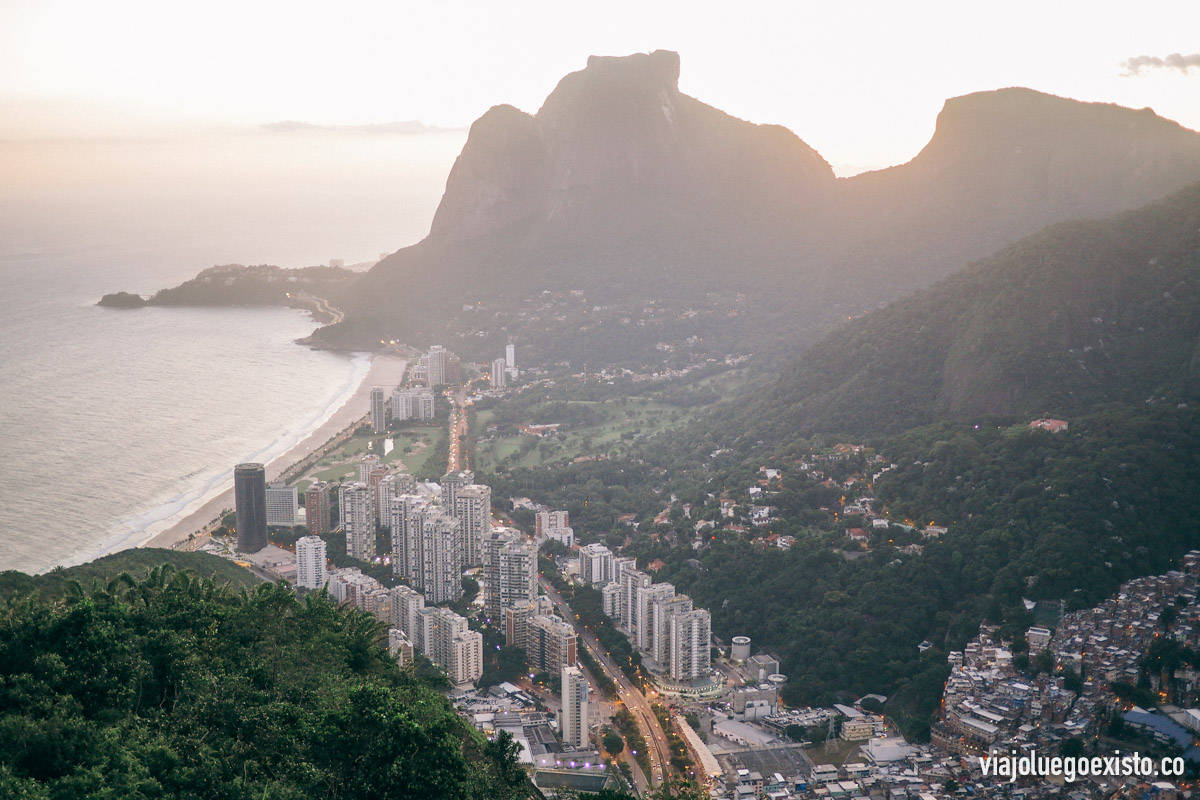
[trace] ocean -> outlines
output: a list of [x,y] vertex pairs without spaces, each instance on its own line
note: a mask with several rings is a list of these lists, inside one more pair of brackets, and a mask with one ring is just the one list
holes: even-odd
[[337,258],[367,264],[425,234],[451,164],[462,144],[463,134],[362,138],[256,134],[223,141],[0,143],[0,171],[19,179],[0,186],[0,292],[6,312],[0,317],[0,568],[39,572],[140,543],[227,487],[237,462],[272,460],[317,427],[357,389],[369,366],[367,354],[331,354],[294,344],[317,326],[304,312],[279,307],[101,309],[94,304],[106,292],[125,290],[146,294],[186,279],[212,264],[257,262],[301,267]]

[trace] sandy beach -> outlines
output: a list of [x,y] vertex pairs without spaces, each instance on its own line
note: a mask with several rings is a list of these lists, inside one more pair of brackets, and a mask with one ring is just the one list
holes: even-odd
[[[370,389],[374,386],[382,386],[390,390],[402,380],[407,363],[405,359],[387,355],[374,355],[365,377],[352,396],[318,428],[287,451],[266,465],[266,477],[268,482],[276,479],[294,465],[322,448],[333,439],[353,428],[368,414]],[[234,508],[233,473],[231,464],[228,488],[173,525],[139,545],[145,547],[171,548],[187,541],[191,534],[204,531],[226,510]]]

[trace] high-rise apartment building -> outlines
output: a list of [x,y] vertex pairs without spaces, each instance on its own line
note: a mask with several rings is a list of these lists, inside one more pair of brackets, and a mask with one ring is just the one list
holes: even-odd
[[420,620],[420,613],[424,608],[424,596],[411,587],[402,585],[389,589],[392,607],[391,612],[392,624],[403,632],[419,651],[424,650]]
[[265,467],[258,463],[244,463],[235,466],[235,503],[237,534],[237,550],[248,553],[258,552],[268,544],[265,489]]
[[589,744],[589,728],[588,683],[581,669],[574,666],[563,666],[561,673],[562,699],[562,718],[560,727],[564,744],[570,745],[577,749],[586,749]]
[[608,547],[600,543],[592,543],[581,548],[579,552],[580,572],[581,579],[591,585],[603,587],[614,580],[614,561],[613,554]]
[[432,345],[428,352],[428,375],[427,379],[429,387],[434,387],[448,383],[447,361],[448,354],[441,345]]
[[693,602],[688,595],[676,595],[666,599],[654,602],[651,607],[652,627],[650,648],[645,654],[663,668],[669,668],[671,655],[671,620],[674,615],[687,613],[694,610]]
[[637,650],[643,653],[649,653],[653,648],[655,629],[654,625],[653,604],[674,597],[675,593],[674,586],[669,583],[662,583],[638,588],[635,594],[635,607],[632,616],[631,631],[633,635],[631,640]]
[[636,628],[637,590],[650,586],[653,582],[650,576],[635,569],[626,569],[621,572],[621,592],[619,597],[620,611],[620,627],[629,637],[632,644],[637,645],[634,636]]
[[462,597],[463,549],[458,519],[438,513],[422,515],[422,571],[420,587],[428,602],[437,604],[457,601]]
[[426,514],[436,514],[437,509],[428,498],[413,494],[403,494],[393,498],[390,505],[390,525],[393,551],[392,556],[392,566],[393,574],[396,578],[409,580],[414,586],[424,587],[423,532],[423,521]]
[[676,681],[690,681],[707,675],[711,667],[711,619],[708,611],[704,609],[697,609],[690,612],[673,615],[670,619],[670,677]]
[[369,453],[360,457],[358,464],[358,481],[365,484],[369,482],[372,471],[382,466],[382,459],[377,454]]
[[376,555],[376,537],[374,508],[374,494],[369,485],[363,482],[341,484],[339,496],[339,518],[346,542],[346,551],[348,556],[364,561],[371,561]]
[[518,601],[503,609],[505,636],[507,646],[520,648],[528,652],[529,626],[533,617],[538,615],[538,605],[536,601],[528,600]]
[[506,387],[506,363],[504,358],[498,358],[491,363],[491,383],[493,389],[498,389]]
[[460,470],[447,473],[441,479],[441,503],[447,513],[451,513],[455,507],[458,490],[465,486],[474,484],[474,472],[467,470]]
[[564,666],[576,664],[578,646],[577,635],[573,627],[555,615],[534,615],[528,622],[526,651],[527,659],[531,671],[540,672],[555,673]]
[[312,590],[318,590],[324,586],[327,580],[326,559],[326,542],[318,536],[311,535],[299,538],[296,543],[297,585]]
[[504,545],[498,552],[499,563],[496,570],[499,586],[494,598],[498,603],[498,607],[488,610],[494,619],[500,620],[503,608],[517,602],[536,599],[538,590],[537,546],[531,541],[523,539]]
[[453,515],[459,520],[464,538],[464,556],[467,566],[476,566],[482,564],[482,546],[483,540],[491,530],[491,487],[480,484],[471,484],[457,487],[454,492],[454,504],[450,509]]
[[373,433],[380,433],[385,431],[387,426],[386,412],[387,410],[386,395],[383,387],[376,386],[371,388],[370,393],[370,416]]
[[332,518],[332,505],[330,499],[330,489],[329,484],[323,481],[315,481],[307,487],[305,492],[306,526],[312,534],[324,534],[333,531]]
[[422,644],[421,650],[428,659],[445,670],[452,683],[460,688],[474,683],[482,674],[482,634],[469,630],[466,619],[445,608],[424,608],[419,612]]
[[265,488],[266,520],[268,526],[291,527],[295,526],[298,507],[298,496],[297,489],[278,482],[273,482]]
[[410,419],[429,420],[434,418],[434,396],[431,390],[424,388],[416,388],[404,390],[398,388],[391,394],[391,406],[392,418],[398,421],[406,421]]

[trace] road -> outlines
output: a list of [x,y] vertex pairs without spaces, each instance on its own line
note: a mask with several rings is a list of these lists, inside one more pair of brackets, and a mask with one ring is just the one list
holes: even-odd
[[466,391],[460,388],[451,398],[452,406],[449,423],[448,434],[449,438],[448,447],[448,472],[469,469],[465,443],[468,430],[468,417],[466,407]]
[[[652,768],[651,780],[656,787],[662,783],[670,762],[670,748],[666,737],[645,696],[620,669],[590,631],[579,623],[570,607],[561,597],[547,579],[543,577],[540,582],[546,594],[560,611],[561,616],[574,626],[579,638],[617,686],[619,696],[637,721],[643,736],[650,746],[649,756]],[[646,788],[639,786],[640,792],[644,793]]]

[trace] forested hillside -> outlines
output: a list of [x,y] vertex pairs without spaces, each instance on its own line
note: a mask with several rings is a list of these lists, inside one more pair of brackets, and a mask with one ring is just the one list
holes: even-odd
[[123,576],[92,592],[73,591],[63,601],[8,600],[0,614],[0,796],[28,798],[306,798],[522,798],[535,793],[514,757],[511,740],[487,741],[457,715],[441,695],[395,665],[380,644],[380,628],[372,616],[336,606],[323,593],[300,600],[284,585],[264,584],[251,593],[239,592],[167,567],[157,569],[141,582]]

